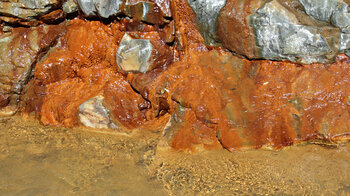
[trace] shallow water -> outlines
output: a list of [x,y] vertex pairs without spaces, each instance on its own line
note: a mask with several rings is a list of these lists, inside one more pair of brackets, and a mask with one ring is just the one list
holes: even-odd
[[34,121],[16,116],[11,118],[1,118],[0,123],[0,195],[185,195],[203,194],[216,195],[247,194],[307,194],[350,195],[350,144],[341,145],[337,147],[331,146],[303,145],[286,148],[280,151],[272,151],[256,150],[232,153],[225,150],[207,151],[202,151],[195,154],[188,154],[171,150],[158,144],[161,132],[136,132],[129,134],[95,130],[83,128],[76,128],[72,129],[45,127]]

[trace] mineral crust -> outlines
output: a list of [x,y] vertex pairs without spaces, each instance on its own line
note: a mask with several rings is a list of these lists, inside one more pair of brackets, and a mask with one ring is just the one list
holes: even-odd
[[[207,149],[225,148],[232,151],[256,148],[279,149],[286,146],[306,142],[338,143],[350,141],[350,73],[349,40],[349,2],[345,0],[314,1],[308,0],[266,1],[262,0],[226,0],[222,1],[202,0],[144,0],[108,0],[46,1],[32,0],[28,1],[0,1],[0,101],[1,115],[11,115],[17,112],[34,116],[45,125],[70,127],[84,126],[128,133],[133,130],[148,131],[154,129],[161,135],[159,145],[192,152],[202,148]],[[326,4],[330,9],[324,10]]]

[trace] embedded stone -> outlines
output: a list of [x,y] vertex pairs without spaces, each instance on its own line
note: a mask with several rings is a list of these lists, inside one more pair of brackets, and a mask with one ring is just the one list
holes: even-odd
[[201,31],[203,37],[208,45],[216,45],[216,43],[218,39],[216,34],[217,26],[217,19],[221,10],[225,5],[226,4],[226,0],[188,0],[188,2],[191,7],[195,13],[196,15],[196,20],[199,27]]
[[122,71],[127,72],[140,72],[144,73],[153,69],[157,67],[169,65],[172,61],[172,53],[169,48],[164,42],[160,40],[159,35],[155,34],[147,39],[136,39],[131,37],[129,33],[125,33],[121,41],[116,54],[116,60],[119,67]]
[[117,128],[117,126],[113,123],[111,121],[109,117],[109,115],[110,111],[103,104],[104,97],[102,96],[96,96],[96,97],[89,99],[79,106],[79,119],[82,124],[88,127],[97,128]]
[[62,10],[63,8],[64,13],[69,14],[73,13],[78,11],[78,6],[74,0],[67,0],[67,1],[63,3]]
[[129,72],[146,72],[150,70],[150,66],[149,59],[151,55],[153,49],[153,45],[151,44],[150,40],[144,39],[134,39],[131,37],[126,33],[125,33],[120,44],[116,54],[116,58],[118,66],[124,71]]
[[79,6],[83,13],[87,16],[96,16],[96,15],[100,16],[104,18],[108,18],[111,16],[116,15],[120,13],[122,13],[121,6],[123,4],[123,0],[77,0],[77,2]]

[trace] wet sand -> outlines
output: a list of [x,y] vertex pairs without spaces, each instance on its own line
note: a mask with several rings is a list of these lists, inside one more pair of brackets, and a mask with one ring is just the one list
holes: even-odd
[[64,128],[45,127],[33,120],[16,116],[9,118],[0,118],[0,195],[186,195],[206,195],[259,194],[279,194],[350,195],[350,143],[337,146],[321,146],[312,144],[289,147],[279,151],[255,150],[231,153],[225,150],[203,151],[192,154],[177,152],[159,144],[161,132],[144,132],[122,133],[81,128],[68,129]]

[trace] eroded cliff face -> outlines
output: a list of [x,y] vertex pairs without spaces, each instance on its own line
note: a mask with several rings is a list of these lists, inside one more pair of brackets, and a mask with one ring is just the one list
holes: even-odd
[[[72,127],[81,125],[127,132],[134,129],[143,131],[157,130],[163,133],[160,145],[193,152],[198,148],[212,149],[223,147],[231,151],[261,147],[277,149],[290,145],[306,141],[343,142],[350,140],[350,59],[346,54],[349,49],[349,14],[348,10],[349,2],[340,0],[327,1],[333,6],[328,15],[321,15],[323,6],[316,1],[237,1],[233,0],[219,1],[203,0],[199,1],[173,0],[125,1],[121,0],[89,1],[33,1],[23,3],[5,1],[0,3],[1,25],[0,43],[2,54],[0,65],[0,106],[2,115],[9,115],[18,112],[35,115],[44,125]],[[18,6],[18,12],[7,4]]]

